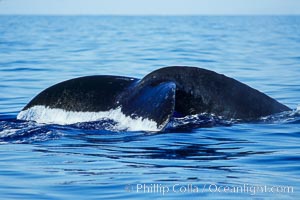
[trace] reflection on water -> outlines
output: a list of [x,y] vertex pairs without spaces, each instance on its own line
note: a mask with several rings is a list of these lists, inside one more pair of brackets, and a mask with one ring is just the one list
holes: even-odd
[[[141,193],[127,193],[123,188],[129,184],[133,188],[137,184],[164,184],[170,186],[177,184],[192,184],[197,185],[214,184],[233,185],[237,186],[247,184],[287,185],[297,187],[295,183],[299,168],[298,140],[299,132],[290,132],[290,128],[299,129],[299,123],[277,123],[233,124],[229,126],[219,126],[207,128],[180,129],[176,131],[156,133],[138,132],[114,132],[107,130],[92,129],[90,124],[88,129],[76,126],[61,126],[37,124],[33,122],[22,122],[14,120],[1,121],[1,141],[0,178],[9,176],[9,180],[13,181],[21,195],[23,190],[27,191],[27,186],[16,180],[32,180],[38,183],[31,186],[33,193],[42,190],[50,191],[55,194],[65,195],[69,198],[82,195],[84,191],[94,191],[95,197],[109,196],[116,198],[140,198]],[[243,196],[249,196],[248,192],[232,196],[237,199]],[[165,197],[171,199],[177,196],[174,192]],[[160,193],[150,195],[145,198],[160,197]],[[17,162],[22,164],[15,167],[10,167],[10,165]],[[191,193],[184,193],[183,196],[196,195]],[[274,181],[274,176],[279,176],[280,180]],[[210,191],[206,189],[206,195],[210,195]],[[17,146],[10,143],[22,143]],[[67,192],[75,190],[79,190],[74,193]],[[267,193],[260,196],[268,197]],[[5,191],[5,196],[9,196]],[[28,197],[33,198],[32,194]]]

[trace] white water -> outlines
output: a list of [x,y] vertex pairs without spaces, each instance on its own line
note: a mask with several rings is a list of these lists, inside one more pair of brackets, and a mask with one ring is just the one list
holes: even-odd
[[22,111],[18,114],[17,119],[23,120],[34,121],[39,123],[52,124],[58,124],[62,125],[73,124],[81,122],[86,122],[97,121],[105,119],[110,119],[118,123],[116,129],[121,130],[127,129],[129,131],[159,131],[164,127],[158,127],[156,122],[152,120],[148,119],[144,119],[140,117],[134,119],[130,117],[123,114],[120,107],[116,109],[112,109],[108,111],[100,112],[80,112],[68,111],[61,109],[51,108],[38,105],[40,106],[34,106],[26,110]]

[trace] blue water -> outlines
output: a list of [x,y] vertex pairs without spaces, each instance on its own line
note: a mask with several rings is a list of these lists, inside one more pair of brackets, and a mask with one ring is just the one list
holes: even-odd
[[[295,111],[300,102],[300,17],[296,16],[192,17],[166,17],[58,16],[0,16],[0,187],[0,199],[173,199],[237,199],[246,198],[269,199],[296,199],[300,197],[300,119],[299,110]],[[102,128],[101,124],[90,124],[86,126],[68,126],[48,125],[19,121],[15,119],[18,112],[40,91],[58,82],[80,76],[100,74],[121,75],[140,78],[155,69],[171,65],[197,66],[223,73],[262,91],[295,110],[291,112],[270,117],[266,120],[252,123],[216,124],[199,128],[182,128],[160,133],[113,131]],[[235,193],[233,188],[242,186],[246,188]],[[287,186],[293,188],[288,191],[281,188]],[[267,187],[261,191],[258,186]],[[189,186],[195,189],[189,191]]]

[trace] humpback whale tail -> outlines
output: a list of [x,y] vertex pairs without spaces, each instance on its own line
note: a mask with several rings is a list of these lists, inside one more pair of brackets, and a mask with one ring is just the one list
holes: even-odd
[[[288,107],[278,102],[272,98],[236,80],[209,70],[193,67],[174,66],[159,69],[152,72],[140,80],[135,78],[116,76],[106,76],[102,75],[82,77],[69,80],[59,83],[46,89],[31,100],[17,116],[18,119],[49,123],[67,124],[79,122],[92,121],[108,118],[118,121],[121,117],[124,123],[136,123],[135,119],[149,124],[150,128],[140,127],[141,130],[162,130],[167,124],[173,116],[186,116],[195,114],[206,113],[221,116],[225,119],[238,119],[246,121],[256,119],[263,116],[290,110]],[[56,115],[52,115],[55,110]]]

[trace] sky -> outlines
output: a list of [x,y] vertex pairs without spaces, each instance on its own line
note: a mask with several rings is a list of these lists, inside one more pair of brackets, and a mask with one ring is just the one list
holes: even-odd
[[54,15],[238,15],[242,14],[249,15],[291,15],[300,14],[300,0],[0,0],[0,14],[31,14]]

